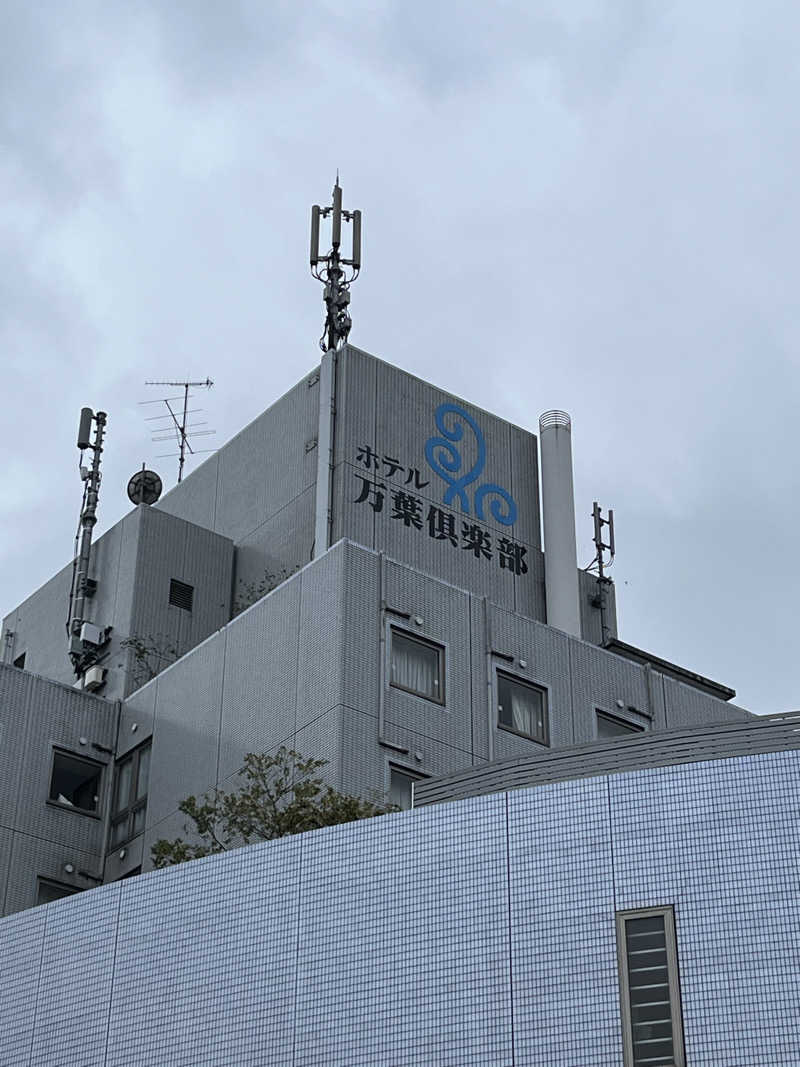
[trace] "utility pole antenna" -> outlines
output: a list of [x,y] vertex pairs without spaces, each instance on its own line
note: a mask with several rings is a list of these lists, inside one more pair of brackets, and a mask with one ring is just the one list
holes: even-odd
[[[359,274],[361,263],[361,210],[347,211],[342,208],[342,191],[337,170],[331,205],[324,208],[317,205],[312,206],[311,223],[310,262],[312,275],[324,284],[324,300],[326,307],[326,317],[323,332],[319,343],[323,351],[337,350],[346,342],[352,325],[348,307],[350,300],[349,286]],[[340,255],[342,219],[352,224],[352,252],[349,260]],[[320,221],[331,216],[331,248],[327,255],[320,255]]]
[[[147,421],[168,420],[166,424],[154,429],[156,434],[161,434],[165,436],[153,436],[152,441],[158,442],[176,439],[179,449],[178,454],[164,454],[178,457],[178,483],[181,483],[187,449],[191,455],[215,451],[214,449],[197,450],[192,447],[188,438],[215,434],[217,430],[197,430],[193,427],[208,425],[206,422],[187,424],[187,416],[201,411],[203,409],[188,409],[189,389],[203,387],[210,389],[214,383],[209,377],[205,381],[146,381],[144,385],[155,386],[164,386],[183,389],[183,394],[176,397],[169,397],[154,401],[145,401],[140,404],[162,403],[166,405],[168,414],[150,417]],[[182,408],[174,409],[172,405],[177,402],[182,402]]]
[[[595,558],[585,570],[589,572],[597,570],[597,594],[592,600],[592,605],[600,609],[601,640],[604,647],[609,637],[609,630],[606,619],[606,589],[612,582],[606,575],[606,571],[613,564],[615,553],[614,518],[613,510],[608,510],[608,518],[604,520],[599,503],[594,501],[592,514],[594,529],[593,539],[596,551]],[[604,540],[604,527],[607,527],[608,542]]]

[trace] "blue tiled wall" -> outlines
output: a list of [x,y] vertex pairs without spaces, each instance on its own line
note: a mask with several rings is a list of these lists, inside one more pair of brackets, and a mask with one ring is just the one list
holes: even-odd
[[585,779],[439,805],[278,841],[117,883],[0,921],[0,1064],[4,1067],[135,1067],[139,1065],[329,1067],[436,1065],[607,1067],[622,1063],[614,910],[672,904],[675,910],[688,1065],[797,1067],[800,1062],[798,851],[798,752],[784,752]]

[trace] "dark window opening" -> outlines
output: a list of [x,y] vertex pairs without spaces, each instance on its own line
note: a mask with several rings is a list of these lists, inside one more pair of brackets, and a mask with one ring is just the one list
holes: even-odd
[[141,833],[144,829],[151,744],[150,740],[118,762],[116,766],[109,847],[114,849]]
[[38,880],[37,901],[37,905],[46,904],[65,897],[73,895],[81,891],[78,887],[66,885],[52,880],[40,877]]
[[50,785],[49,800],[53,803],[84,813],[97,814],[99,810],[102,765],[86,759],[59,751],[55,751]]
[[13,660],[13,667],[23,669],[25,665],[26,657],[26,652],[23,652],[17,657]]
[[597,710],[596,714],[597,722],[597,739],[607,739],[640,733],[645,731],[645,726],[640,724],[621,719],[607,713]]
[[138,876],[142,873],[142,866],[137,866],[119,877],[118,881]]
[[388,799],[390,804],[396,805],[402,810],[409,810],[412,805],[412,795],[413,783],[427,777],[390,764],[390,782]]
[[189,612],[192,612],[194,587],[191,585],[175,579],[170,580],[169,604]]
[[415,694],[439,704],[445,704],[444,663],[444,648],[424,639],[390,627],[390,686]]
[[625,1067],[683,1067],[684,1063],[677,955],[673,908],[618,914],[617,923]]
[[544,689],[506,674],[497,670],[498,727],[548,745],[547,716],[547,695]]

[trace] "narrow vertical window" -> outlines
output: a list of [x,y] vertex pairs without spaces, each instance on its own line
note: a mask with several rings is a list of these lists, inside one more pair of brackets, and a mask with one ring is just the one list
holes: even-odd
[[396,805],[402,810],[409,810],[412,805],[412,797],[413,783],[427,777],[390,764],[390,782],[388,798],[390,804]]
[[114,848],[136,836],[144,829],[151,745],[149,740],[117,763],[114,787],[114,799],[111,820],[111,830],[109,846]]
[[625,1067],[684,1067],[684,1056],[676,940],[673,908],[667,908],[617,913],[617,929]]

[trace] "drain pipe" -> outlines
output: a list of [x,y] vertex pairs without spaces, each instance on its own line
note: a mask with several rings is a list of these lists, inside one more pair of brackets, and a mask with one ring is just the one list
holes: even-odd
[[544,413],[539,419],[545,559],[545,575],[547,624],[576,637],[581,638],[579,587],[577,564],[571,437],[571,420],[567,413],[555,410]]

